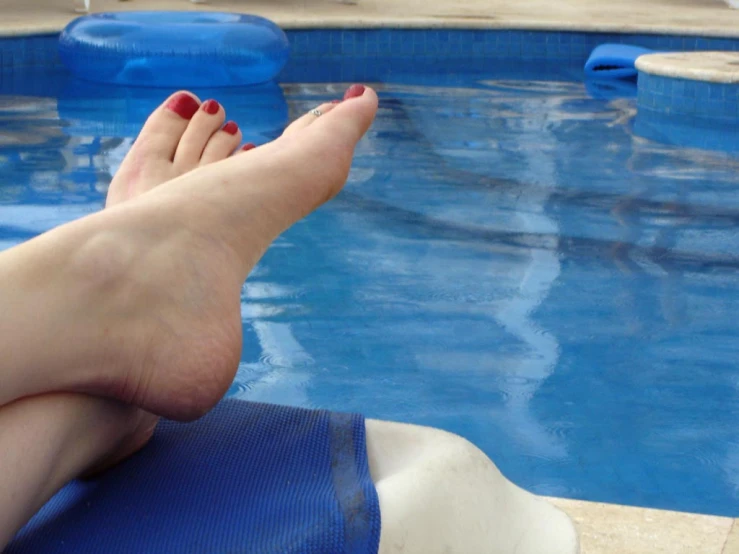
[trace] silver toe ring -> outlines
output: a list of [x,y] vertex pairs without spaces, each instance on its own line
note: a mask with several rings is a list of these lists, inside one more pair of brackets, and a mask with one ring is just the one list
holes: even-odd
[[319,110],[317,109],[312,109],[309,113],[317,117],[319,117],[324,114]]

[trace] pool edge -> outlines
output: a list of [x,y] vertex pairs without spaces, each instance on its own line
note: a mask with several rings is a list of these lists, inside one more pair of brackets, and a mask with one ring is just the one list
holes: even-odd
[[735,518],[621,505],[568,499],[556,497],[542,497],[547,501],[564,511],[574,522],[580,537],[581,554],[739,554],[739,518]]

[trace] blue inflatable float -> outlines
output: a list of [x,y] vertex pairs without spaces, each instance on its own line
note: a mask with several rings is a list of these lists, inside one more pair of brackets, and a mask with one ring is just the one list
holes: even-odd
[[267,82],[275,77],[284,67],[289,55],[289,44],[285,33],[273,22],[257,16],[210,12],[161,12],[151,11],[96,14],[79,18],[70,23],[61,34],[59,45],[60,59],[76,77],[91,81],[139,86],[164,87],[215,87],[248,85]]

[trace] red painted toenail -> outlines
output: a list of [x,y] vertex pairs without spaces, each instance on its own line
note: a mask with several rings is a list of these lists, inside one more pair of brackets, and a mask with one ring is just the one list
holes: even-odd
[[337,104],[341,102],[342,101],[335,99],[337,100],[333,100],[332,99],[331,104]]
[[364,86],[360,84],[355,84],[350,87],[346,91],[344,96],[344,100],[348,99],[362,96],[365,90]]
[[185,93],[180,93],[171,99],[166,105],[167,108],[176,113],[186,120],[190,120],[197,111],[199,107],[199,104],[197,100],[191,96]]
[[233,121],[228,121],[223,127],[223,131],[231,135],[235,135],[238,131],[238,125]]
[[207,100],[202,106],[203,110],[207,113],[211,115],[218,113],[220,106],[218,102],[214,100]]
[[240,149],[243,151],[248,151],[255,148],[256,147],[255,144],[251,143],[247,143]]

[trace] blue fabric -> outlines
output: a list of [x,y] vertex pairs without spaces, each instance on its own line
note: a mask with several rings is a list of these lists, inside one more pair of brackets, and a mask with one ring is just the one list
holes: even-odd
[[199,421],[189,424],[162,422],[147,448],[94,481],[72,483],[57,494],[16,537],[5,554],[217,554],[256,553],[375,554],[379,546],[380,518],[378,498],[369,474],[363,416],[227,400]]
[[638,75],[635,66],[636,59],[640,56],[646,54],[653,53],[653,51],[642,47],[619,44],[604,44],[596,47],[592,52],[585,64],[584,69],[586,76],[591,78],[595,77],[601,79],[615,79],[634,78]]

